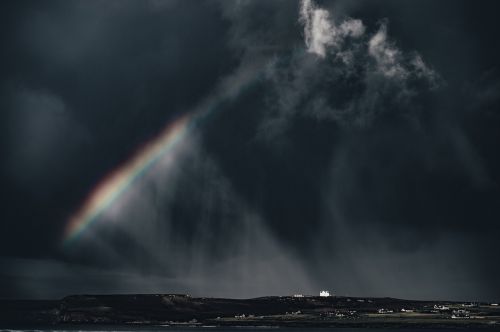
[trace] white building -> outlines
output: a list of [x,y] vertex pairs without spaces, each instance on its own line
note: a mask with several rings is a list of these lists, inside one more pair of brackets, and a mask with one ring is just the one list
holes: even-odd
[[381,308],[376,311],[380,314],[394,313],[393,312],[393,310],[383,308]]
[[325,290],[321,290],[323,291],[320,291],[320,297],[329,297],[331,296],[329,291]]
[[445,305],[434,305],[434,309],[442,311],[445,311],[450,310],[450,307]]

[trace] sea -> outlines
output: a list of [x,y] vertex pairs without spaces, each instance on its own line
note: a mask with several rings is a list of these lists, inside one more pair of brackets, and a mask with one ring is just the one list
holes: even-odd
[[[217,327],[196,327],[192,328],[186,327],[178,328],[180,327],[152,326],[145,327],[115,326],[93,326],[85,327],[79,326],[71,327],[65,326],[64,328],[50,327],[52,328],[28,329],[0,329],[0,332],[12,332],[23,331],[44,332],[49,331],[66,332],[64,331],[73,332],[81,331],[84,332],[108,332],[112,331],[127,332],[145,332],[149,331],[154,332],[162,331],[169,332],[269,332],[324,332],[328,331],[349,332],[411,332],[438,332],[449,331],[449,328],[429,328],[419,328],[415,329],[409,328],[298,328],[276,327],[229,327],[225,328]],[[488,328],[480,328],[477,331],[491,332],[496,331],[500,331],[500,329]],[[450,330],[459,330],[476,331],[475,329],[464,329],[458,328]]]

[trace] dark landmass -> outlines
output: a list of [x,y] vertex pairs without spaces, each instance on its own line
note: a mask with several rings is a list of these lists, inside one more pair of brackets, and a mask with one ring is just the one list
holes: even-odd
[[322,297],[265,297],[250,299],[196,298],[185,295],[160,294],[156,295],[75,295],[52,301],[18,300],[0,300],[0,328],[27,326],[62,328],[73,326],[91,325],[178,326],[211,326],[230,327],[243,326],[318,327],[376,327],[451,328],[455,327],[500,328],[500,306],[489,303],[469,303],[438,301],[417,301],[388,298]]

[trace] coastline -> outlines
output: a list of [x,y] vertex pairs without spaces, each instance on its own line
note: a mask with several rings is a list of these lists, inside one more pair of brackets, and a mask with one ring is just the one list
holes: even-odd
[[0,328],[33,327],[49,327],[56,330],[67,329],[90,329],[97,326],[127,329],[144,327],[157,329],[180,328],[184,329],[239,328],[413,328],[419,329],[440,328],[491,328],[500,329],[500,308],[486,303],[467,303],[448,301],[418,301],[389,298],[364,298],[336,296],[326,297],[295,297],[281,296],[246,299],[194,298],[187,295],[173,294],[156,294],[146,295],[137,294],[133,295],[75,295],[52,301],[22,300],[0,300]]

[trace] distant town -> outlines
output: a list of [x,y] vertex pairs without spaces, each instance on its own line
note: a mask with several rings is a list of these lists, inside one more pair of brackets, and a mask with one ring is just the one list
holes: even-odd
[[[490,307],[498,307],[499,303],[495,302],[490,303],[468,302],[464,303],[455,303],[450,305],[436,304],[431,308],[425,308],[425,310],[420,313],[443,314],[449,314],[449,317],[453,319],[483,318],[485,317],[479,315],[473,316],[468,308],[478,308],[485,304]],[[418,310],[414,308],[406,308],[402,307],[399,311],[393,309],[379,308],[377,309],[376,313],[381,314],[391,314],[399,312],[409,314],[418,312]],[[346,317],[355,315],[357,311],[351,310],[346,313],[337,311],[334,313],[335,317]],[[321,290],[319,293],[319,297],[333,297],[334,293],[327,290]],[[302,298],[306,297],[311,298],[316,296],[312,295],[294,294],[292,298]],[[369,303],[373,303],[373,299],[367,299],[357,298],[356,301],[362,303],[366,302]],[[353,300],[346,297],[346,302],[350,302]],[[332,316],[332,313],[328,314]]]
[[100,324],[208,327],[241,326],[327,327],[500,327],[500,309],[497,302],[416,301],[391,298],[382,298],[339,296],[328,290],[321,290],[317,295],[293,294],[289,296],[272,296],[247,299],[235,299],[200,297],[193,297],[183,294],[84,295],[75,295],[52,301],[38,301],[0,300],[0,327],[5,328],[20,326],[58,326]]

